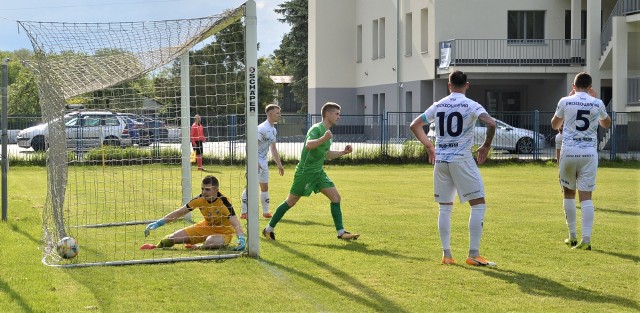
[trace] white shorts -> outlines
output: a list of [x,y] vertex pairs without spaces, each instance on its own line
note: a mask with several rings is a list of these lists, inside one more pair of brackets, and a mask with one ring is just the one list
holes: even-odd
[[264,170],[262,167],[259,167],[258,177],[259,179],[259,183],[268,183],[269,177],[269,170],[267,166]]
[[561,185],[573,190],[586,191],[594,191],[596,183],[596,174],[598,163],[598,156],[596,151],[588,151],[577,149],[563,148],[561,151],[561,156],[559,166],[559,173]]
[[483,182],[478,168],[474,160],[470,160],[458,163],[436,162],[434,169],[434,198],[436,202],[443,203],[453,202],[457,191],[460,202],[463,203],[473,199],[484,198],[485,194]]

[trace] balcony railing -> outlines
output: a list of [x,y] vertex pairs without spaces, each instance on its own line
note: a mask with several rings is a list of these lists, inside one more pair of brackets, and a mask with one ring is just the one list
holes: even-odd
[[611,22],[613,17],[626,15],[640,12],[640,0],[619,0],[614,7],[610,15],[607,20],[603,26],[601,36],[601,53],[604,53],[605,50],[612,37],[612,27]]
[[[450,60],[449,65],[519,66],[560,66],[585,65],[586,53],[585,40],[579,39],[537,39],[531,40],[497,39],[456,39],[448,41],[441,42],[441,60]],[[450,51],[445,49],[450,47]]]

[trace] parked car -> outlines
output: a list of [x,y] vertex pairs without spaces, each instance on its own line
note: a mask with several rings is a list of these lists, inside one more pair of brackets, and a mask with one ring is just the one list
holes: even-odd
[[153,141],[166,141],[168,138],[168,131],[167,126],[165,122],[160,120],[151,118],[143,115],[139,115],[131,113],[118,113],[119,115],[126,116],[134,120],[134,121],[144,123],[149,134],[149,138]]
[[[66,114],[64,117],[65,123],[65,132],[67,148],[81,150],[99,146],[102,144],[107,145],[126,147],[132,145],[132,141],[129,133],[129,128],[124,118],[118,116],[111,112],[105,111],[80,111]],[[16,138],[19,147],[26,148],[32,148],[36,151],[42,151],[46,149],[48,145],[48,124],[44,123],[20,131]]]
[[[500,120],[496,119],[496,132],[492,144],[492,148],[496,150],[506,150],[510,152],[525,154],[531,153],[535,150],[541,150],[545,145],[545,136],[539,133],[530,130],[514,127]],[[486,135],[486,128],[480,120],[477,120],[474,129],[474,145],[483,145]],[[435,141],[435,127],[434,123],[431,123],[427,135],[430,140]]]
[[137,144],[140,146],[149,146],[151,143],[151,138],[150,133],[145,124],[137,121],[122,113],[116,113],[120,118],[124,119],[127,125],[128,131],[131,138],[133,144]]

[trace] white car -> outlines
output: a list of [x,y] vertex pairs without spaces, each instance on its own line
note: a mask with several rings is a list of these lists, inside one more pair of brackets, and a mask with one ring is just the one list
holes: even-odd
[[[502,121],[496,119],[496,132],[492,144],[492,149],[497,150],[507,150],[510,152],[525,154],[531,153],[535,150],[539,150],[545,147],[545,137],[541,134],[530,130],[514,127]],[[477,120],[474,129],[474,145],[483,145],[486,135],[486,128],[480,120]],[[432,122],[429,127],[429,131],[427,135],[430,140],[435,141],[435,126]]]
[[[78,150],[83,150],[94,147],[100,146],[101,144],[125,147],[132,145],[128,127],[125,120],[111,112],[105,111],[82,111],[70,113],[65,115],[65,126],[66,142],[67,148]],[[44,151],[48,145],[48,124],[44,123],[20,131],[16,138],[19,147],[26,148],[32,148],[36,151]]]

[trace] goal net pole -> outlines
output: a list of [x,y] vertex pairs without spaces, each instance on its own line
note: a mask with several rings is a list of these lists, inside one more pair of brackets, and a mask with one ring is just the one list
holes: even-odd
[[254,257],[259,257],[259,223],[258,200],[258,158],[257,153],[258,149],[257,136],[258,114],[258,77],[257,54],[257,27],[256,4],[254,0],[250,0],[245,3],[245,30],[246,78],[246,108],[245,112],[246,116],[246,136],[247,200],[248,216],[247,220],[248,252],[249,256]]
[[[181,94],[181,108],[180,112],[181,124],[181,159],[182,194],[182,204],[188,203],[192,197],[192,181],[190,157],[191,150],[190,141],[190,96],[189,61],[189,51],[185,51],[180,58],[180,66],[181,86],[180,90]],[[183,218],[188,222],[193,223],[192,216],[192,212],[188,212]]]

